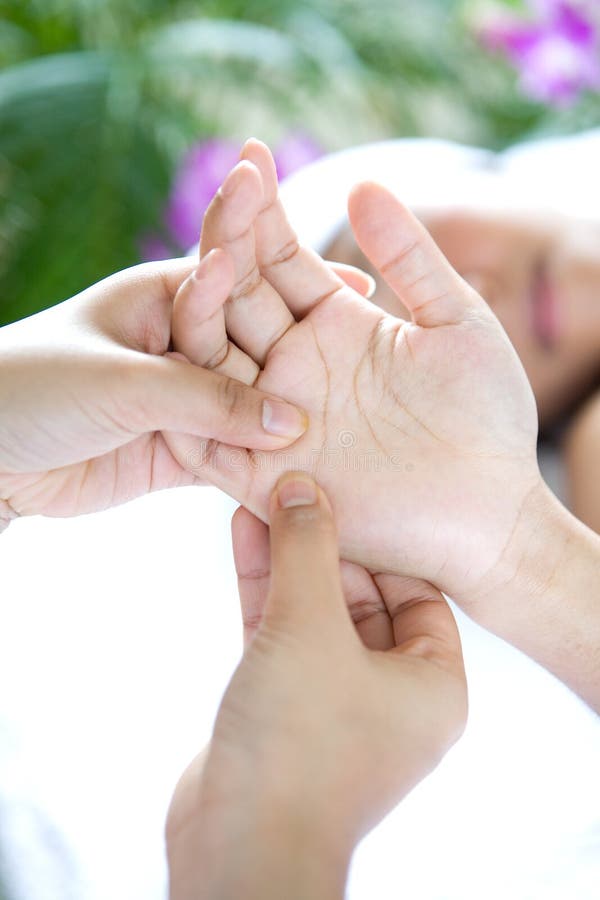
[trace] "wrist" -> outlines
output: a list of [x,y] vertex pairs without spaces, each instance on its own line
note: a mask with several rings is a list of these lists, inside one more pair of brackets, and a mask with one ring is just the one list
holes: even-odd
[[597,575],[600,564],[600,538],[571,514],[554,495],[540,477],[539,482],[528,494],[513,532],[489,586],[467,609],[474,619],[539,662],[594,706],[598,706],[598,661],[596,648],[600,645],[600,592],[597,587]]
[[170,875],[170,900],[213,900],[237,896],[250,900],[277,900],[284,895],[291,900],[335,900],[344,896],[347,873],[354,845],[354,841],[342,837],[345,823],[335,824],[286,788],[275,790],[276,776],[265,782],[259,779],[242,786],[229,781],[224,785],[211,780],[210,760],[198,791],[194,814],[167,840]]

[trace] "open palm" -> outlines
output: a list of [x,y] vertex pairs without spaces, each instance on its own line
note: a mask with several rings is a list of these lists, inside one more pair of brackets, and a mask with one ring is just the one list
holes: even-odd
[[[265,146],[251,141],[243,152],[247,161],[235,170],[235,185],[216,199],[205,221],[202,250],[221,245],[234,260],[236,283],[225,309],[225,321],[231,341],[256,361],[256,385],[296,403],[308,412],[311,427],[298,442],[281,454],[234,451],[225,445],[213,445],[200,461],[213,481],[265,520],[268,496],[281,470],[293,468],[312,471],[334,503],[343,557],[379,572],[400,572],[425,578],[455,596],[476,591],[485,575],[498,563],[516,524],[515,513],[537,481],[535,406],[524,372],[503,330],[483,300],[453,271],[423,228],[401,204],[380,186],[368,183],[356,189],[350,201],[351,219],[358,242],[413,314],[410,323],[385,313],[345,286],[314,253],[299,248],[279,201],[273,163]],[[195,352],[182,336],[183,352],[205,363],[209,348],[199,341]],[[235,375],[235,359],[225,350],[218,364]]]

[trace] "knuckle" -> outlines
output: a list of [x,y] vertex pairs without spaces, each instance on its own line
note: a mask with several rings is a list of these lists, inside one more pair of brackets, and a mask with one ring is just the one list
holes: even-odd
[[291,261],[300,251],[300,245],[295,235],[280,248],[265,265],[266,269],[274,268],[278,265]]
[[219,381],[217,390],[219,407],[227,418],[234,418],[238,417],[244,412],[247,400],[245,387],[234,379],[224,376]]
[[217,350],[212,353],[204,364],[204,367],[208,369],[215,369],[222,365],[227,359],[229,355],[231,346],[229,341],[226,337],[225,340]]
[[211,438],[204,442],[203,448],[202,465],[202,469],[209,469],[215,467],[217,451],[219,446],[219,442]]
[[417,238],[402,248],[390,259],[380,267],[381,274],[385,276],[402,271],[407,268],[408,264],[412,265],[416,260],[420,261],[422,250],[422,243],[421,239]]
[[438,659],[440,651],[440,645],[438,640],[430,634],[419,634],[404,642],[402,646],[403,650],[406,654],[430,661],[434,661]]
[[238,281],[231,292],[230,300],[235,301],[249,297],[258,290],[262,285],[264,280],[255,263],[251,270]]

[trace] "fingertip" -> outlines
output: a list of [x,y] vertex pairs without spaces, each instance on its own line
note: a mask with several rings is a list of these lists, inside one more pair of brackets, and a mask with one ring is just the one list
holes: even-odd
[[228,284],[227,294],[233,286],[235,278],[235,268],[231,255],[221,248],[213,248],[203,256],[200,261],[191,274],[190,278],[197,282],[200,281],[218,281],[220,287],[225,284]]
[[264,194],[264,200],[266,204],[270,203],[276,198],[278,189],[278,180],[276,164],[270,149],[265,143],[255,138],[250,138],[245,144],[242,150],[242,159],[252,163],[261,175]]
[[390,213],[394,212],[395,216],[407,214],[407,208],[392,192],[382,185],[374,181],[363,181],[353,187],[348,198],[348,215],[356,236],[366,225],[368,227],[374,220],[377,224]]
[[247,509],[241,505],[236,508],[231,519],[231,530],[232,538],[235,540],[236,535],[244,528],[244,520],[249,513]]
[[249,524],[255,517],[247,508],[240,504],[234,512],[231,521],[231,529],[233,538],[241,533],[247,528]]
[[289,621],[295,619],[297,626],[307,627],[315,634],[315,622],[325,623],[334,614],[336,630],[343,622],[351,630],[351,625],[344,600],[341,582],[338,540],[331,507],[324,493],[307,472],[287,472],[279,479],[271,497],[270,510],[271,592],[267,615],[272,617],[282,613]]
[[235,276],[233,262],[228,254],[220,249],[214,249],[205,255],[178,290],[173,302],[172,329],[175,349],[182,350],[196,362],[196,354],[190,340],[192,332],[203,325],[224,305],[234,286]]
[[324,516],[332,517],[332,510],[328,498],[310,474],[301,472],[285,472],[278,481],[271,497],[271,511],[276,514],[282,511],[288,512],[296,510],[300,513],[311,507],[316,513],[322,512]]
[[373,195],[377,193],[381,186],[373,181],[368,180],[356,183],[351,189],[348,198],[348,210],[351,212],[363,203],[369,200]]
[[245,141],[240,156],[241,159],[247,159],[252,160],[254,156],[263,157],[267,158],[271,156],[270,150],[267,144],[259,139],[252,136]]
[[227,198],[233,195],[239,188],[241,184],[250,179],[257,180],[257,170],[255,165],[249,160],[244,157],[234,166],[225,178],[217,192],[223,198]]
[[243,578],[260,569],[268,568],[268,529],[266,525],[250,512],[247,508],[240,505],[233,514],[231,522],[231,528],[234,562],[238,577]]

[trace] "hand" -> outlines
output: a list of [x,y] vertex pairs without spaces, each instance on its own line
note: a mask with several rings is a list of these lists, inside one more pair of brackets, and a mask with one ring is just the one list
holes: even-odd
[[[424,577],[466,605],[473,605],[496,587],[498,593],[513,579],[516,554],[510,543],[526,506],[544,490],[536,460],[537,421],[533,397],[521,364],[500,325],[483,300],[451,268],[419,222],[388,192],[374,184],[360,185],[350,198],[350,218],[359,244],[412,314],[411,323],[385,313],[350,290],[313,252],[298,247],[279,200],[274,164],[266,146],[251,140],[244,150],[244,160],[231,174],[206,215],[202,236],[202,252],[222,246],[234,261],[235,285],[223,310],[230,339],[256,363],[249,377],[263,390],[275,391],[308,411],[310,428],[286,454],[240,453],[216,445],[200,471],[266,521],[269,495],[280,471],[292,467],[314,472],[331,498],[339,525],[342,557],[376,571]],[[184,305],[173,314],[176,345],[191,361],[207,364],[211,346],[198,346],[175,323]],[[183,441],[172,450],[183,463],[195,444]]]
[[41,513],[56,516],[69,516],[109,507],[153,490],[199,481],[171,455],[160,430],[169,429],[263,449],[284,448],[305,429],[304,413],[260,391],[248,388],[226,377],[168,356],[173,298],[181,283],[194,284],[201,293],[204,268],[186,259],[132,268],[93,286],[77,298],[0,330],[0,528],[16,515]]
[[168,814],[167,841],[172,900],[197,900],[219,896],[269,899],[273,897],[341,898],[348,860],[357,841],[398,803],[439,761],[465,728],[467,693],[458,633],[451,612],[438,591],[426,583],[390,576],[371,577],[361,569],[362,586],[350,605],[357,625],[353,625],[343,594],[335,530],[329,502],[311,479],[290,473],[282,478],[270,502],[270,550],[268,528],[242,508],[233,520],[234,549],[246,629],[247,649],[223,699],[208,754],[196,760],[181,779]]

